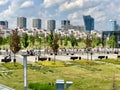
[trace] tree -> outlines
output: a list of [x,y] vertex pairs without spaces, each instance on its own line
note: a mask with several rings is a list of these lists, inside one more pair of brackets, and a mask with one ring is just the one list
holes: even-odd
[[34,47],[35,42],[35,38],[32,34],[31,36],[30,34],[29,39],[30,45],[31,43]]
[[27,48],[29,44],[28,40],[28,36],[25,32],[25,34],[23,34],[22,39],[22,43],[24,48]]
[[95,36],[97,35],[92,35],[92,40],[91,45],[92,43],[91,47],[93,47],[93,48],[99,45],[100,45],[101,41],[101,38],[97,37]]
[[59,38],[57,34],[53,34],[52,30],[48,37],[49,39],[49,44],[53,51],[54,55],[54,65],[55,63],[55,54],[57,54],[59,46],[58,43]]
[[10,50],[13,52],[14,56],[14,64],[15,66],[16,59],[15,58],[15,54],[21,49],[20,36],[19,37],[17,29],[15,29],[12,34],[10,44]]
[[116,46],[115,38],[114,34],[112,34],[109,39],[108,42],[109,46],[113,48]]
[[54,39],[53,34],[53,33],[52,30],[48,36],[48,43],[50,47],[53,42],[53,37]]
[[92,41],[90,37],[90,35],[87,35],[85,42],[86,46],[87,49],[91,47]]
[[67,46],[68,44],[68,37],[66,35],[64,38],[64,46]]
[[[3,41],[3,37],[1,35],[0,37],[0,47],[2,45]],[[1,50],[1,47],[0,49]],[[1,55],[1,52],[0,53]]]
[[3,38],[4,37],[0,36],[0,45],[4,44],[3,43]]
[[91,48],[92,41],[89,34],[88,36],[87,34],[86,40],[85,41],[86,47],[87,51],[86,49],[87,53],[87,61],[88,59],[88,53],[90,50],[90,46]]
[[71,45],[74,49],[74,46],[78,46],[78,43],[75,37],[73,36],[75,35],[71,35],[70,41],[71,43]]

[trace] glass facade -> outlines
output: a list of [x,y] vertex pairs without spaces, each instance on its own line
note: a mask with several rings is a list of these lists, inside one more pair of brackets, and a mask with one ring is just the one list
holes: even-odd
[[112,31],[117,30],[117,28],[118,26],[116,21],[114,20],[110,20],[109,23],[109,30]]
[[8,21],[0,21],[0,26],[3,26],[4,28],[8,28]]
[[85,28],[87,31],[91,32],[91,30],[94,30],[94,18],[93,18],[89,15],[85,16],[83,16]]

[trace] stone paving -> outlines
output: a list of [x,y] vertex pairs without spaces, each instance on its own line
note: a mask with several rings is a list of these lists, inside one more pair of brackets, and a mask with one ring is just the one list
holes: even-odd
[[0,84],[0,90],[15,90],[7,86]]
[[[76,54],[74,55],[56,55],[56,60],[65,61],[69,61],[71,56],[74,56],[81,57],[81,59],[87,59],[87,54]],[[117,54],[102,54],[94,53],[92,56],[92,60],[97,60],[98,58],[98,56],[108,56],[108,58],[118,59],[117,58]],[[35,60],[36,56],[29,56],[27,57],[28,63],[32,63],[36,61]],[[23,57],[20,55],[16,55],[16,58],[17,62],[23,64]],[[49,57],[53,59],[54,57],[54,55],[51,55],[45,54],[45,57]],[[4,55],[0,55],[0,60],[4,58],[5,56]],[[88,58],[90,60],[91,60],[91,56],[89,53]],[[43,53],[42,56],[43,57],[44,57]],[[13,60],[13,57],[12,58]]]

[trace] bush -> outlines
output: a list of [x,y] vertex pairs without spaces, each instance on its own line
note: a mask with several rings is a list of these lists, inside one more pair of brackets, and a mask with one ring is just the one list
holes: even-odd
[[14,63],[10,63],[12,62],[8,63],[3,63],[2,65],[7,68],[10,69],[22,69],[23,67],[24,66],[18,63],[15,63],[15,66]]
[[44,66],[65,66],[65,63],[58,61],[57,60],[54,64],[54,61],[40,61],[36,63]]
[[55,90],[55,86],[53,84],[53,86],[49,84],[41,84],[37,82],[38,83],[29,83],[28,88],[32,89],[33,90]]

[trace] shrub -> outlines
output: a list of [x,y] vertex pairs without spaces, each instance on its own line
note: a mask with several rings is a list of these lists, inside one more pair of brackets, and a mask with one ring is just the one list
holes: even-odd
[[54,86],[47,84],[43,84],[36,82],[38,83],[29,83],[28,88],[32,89],[33,90],[55,90],[55,86]]
[[36,63],[44,66],[65,66],[65,63],[58,61],[57,60],[54,64],[54,61],[40,61]]

